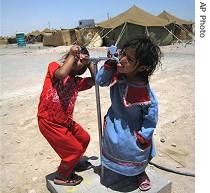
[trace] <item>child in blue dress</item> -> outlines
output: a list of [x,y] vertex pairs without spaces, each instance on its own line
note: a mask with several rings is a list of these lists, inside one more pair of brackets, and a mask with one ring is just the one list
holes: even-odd
[[110,59],[105,62],[96,75],[96,83],[101,86],[110,86],[110,91],[111,105],[105,117],[104,122],[102,145],[102,165],[116,173],[127,176],[138,176],[138,185],[141,190],[147,190],[151,188],[150,181],[145,171],[145,169],[150,159],[155,156],[155,152],[154,145],[152,141],[152,136],[158,120],[158,102],[156,97],[149,84],[149,78],[160,64],[161,54],[160,48],[156,45],[147,37],[144,36],[139,38],[128,41],[122,48],[119,55],[119,61]]

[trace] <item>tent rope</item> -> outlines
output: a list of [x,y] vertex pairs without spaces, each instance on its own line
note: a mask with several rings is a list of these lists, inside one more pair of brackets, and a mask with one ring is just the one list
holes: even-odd
[[183,43],[183,41],[176,36],[169,30],[164,26],[163,27],[171,34],[178,40]]
[[102,39],[107,36],[110,32],[114,30],[116,28],[113,28],[109,30],[106,34],[102,36]]
[[126,21],[120,33],[116,42],[115,41],[115,46],[117,46],[125,31],[125,28],[127,24],[127,23]]
[[[105,35],[101,37],[102,39],[108,35],[114,28],[110,30],[105,34]],[[100,30],[102,31],[96,32],[101,36],[100,34],[103,34],[101,33],[105,30],[104,29]],[[95,39],[92,43],[94,44],[98,39],[96,37]],[[87,43],[83,46],[86,46],[90,43]]]
[[183,26],[181,25],[175,24],[176,26],[188,33],[188,35],[192,38],[194,38],[194,35],[188,30]]
[[102,33],[104,30],[104,28],[98,32],[100,36],[101,34],[102,36]]
[[149,36],[149,32],[147,26],[145,26],[146,28],[145,32],[146,30],[146,35]]

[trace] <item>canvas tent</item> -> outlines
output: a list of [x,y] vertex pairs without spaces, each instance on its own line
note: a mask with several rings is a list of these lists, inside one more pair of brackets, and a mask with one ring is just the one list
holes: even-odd
[[164,11],[159,14],[158,17],[166,20],[169,22],[175,23],[174,24],[174,34],[179,37],[179,38],[183,40],[184,39],[186,39],[190,37],[188,36],[192,37],[193,33],[193,26],[194,22],[185,20],[177,17],[169,13],[164,10]]
[[171,29],[171,24],[172,23],[167,20],[153,15],[141,9],[136,6],[133,6],[126,11],[112,18],[102,22],[98,23],[97,25],[104,29],[104,31],[102,36],[104,41],[104,45],[109,46],[114,43],[118,42],[118,47],[121,47],[123,43],[127,40],[138,36],[145,33],[149,35],[160,45],[165,45],[170,44],[171,40],[173,39],[172,35],[169,31],[165,29],[165,26],[167,26],[167,29]]
[[41,32],[37,30],[36,31],[32,31],[32,32],[26,34],[26,42],[29,43],[42,42],[43,40],[43,35],[44,37],[43,32]]
[[173,15],[165,11],[164,11],[157,16],[161,18],[162,18],[170,22],[174,22],[179,25],[191,25],[195,23],[193,22],[181,19],[177,17],[176,17]]
[[96,27],[92,28],[88,27],[89,28],[68,29],[64,29],[53,31],[54,32],[45,33],[43,39],[43,45],[46,46],[56,46],[69,45],[73,44],[77,42],[79,45],[83,45],[91,47],[100,47],[102,44],[102,40],[99,34],[98,35],[98,30]]
[[57,30],[53,32],[49,33],[45,33],[44,37],[43,38],[43,45],[46,46],[54,46],[71,45],[74,41],[75,43],[76,38],[75,35],[75,31],[70,29],[60,29],[62,30]]
[[81,45],[87,46],[90,47],[100,47],[102,44],[102,39],[98,33],[99,29],[96,27],[84,27],[86,28],[81,28],[75,29],[76,36],[77,42]]

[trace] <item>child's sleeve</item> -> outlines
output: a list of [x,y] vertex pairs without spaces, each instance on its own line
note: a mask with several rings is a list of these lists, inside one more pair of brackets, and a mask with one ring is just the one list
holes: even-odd
[[115,75],[115,70],[111,68],[105,63],[99,70],[96,75],[96,84],[98,84],[100,86],[109,86],[113,80],[113,76]]
[[77,81],[78,89],[79,91],[83,91],[91,88],[94,84],[94,80],[90,77],[83,78],[79,77],[78,77]]
[[55,71],[61,66],[56,62],[51,62],[48,66],[48,77],[49,75],[51,79],[55,77],[54,76]]
[[154,91],[150,91],[151,104],[148,110],[148,113],[144,115],[144,116],[141,128],[137,133],[142,140],[146,143],[152,142],[151,141],[154,130],[156,127],[158,120],[158,102],[156,97],[153,92]]

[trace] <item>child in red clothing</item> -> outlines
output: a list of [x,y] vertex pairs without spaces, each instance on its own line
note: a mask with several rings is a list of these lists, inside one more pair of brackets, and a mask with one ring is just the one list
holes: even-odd
[[[56,62],[51,62],[48,67],[48,69],[40,99],[38,110],[38,124],[41,132],[55,151],[61,157],[61,162],[58,168],[57,175],[54,180],[54,184],[67,185],[77,185],[83,180],[81,176],[75,174],[75,169],[86,149],[90,140],[89,134],[77,123],[73,119],[74,106],[77,98],[78,92],[91,88],[95,84],[94,75],[93,64],[90,63],[88,50],[84,47],[80,47],[74,44],[66,55],[62,63]],[[82,78],[78,76],[84,73],[88,67],[91,74],[91,77]]]

